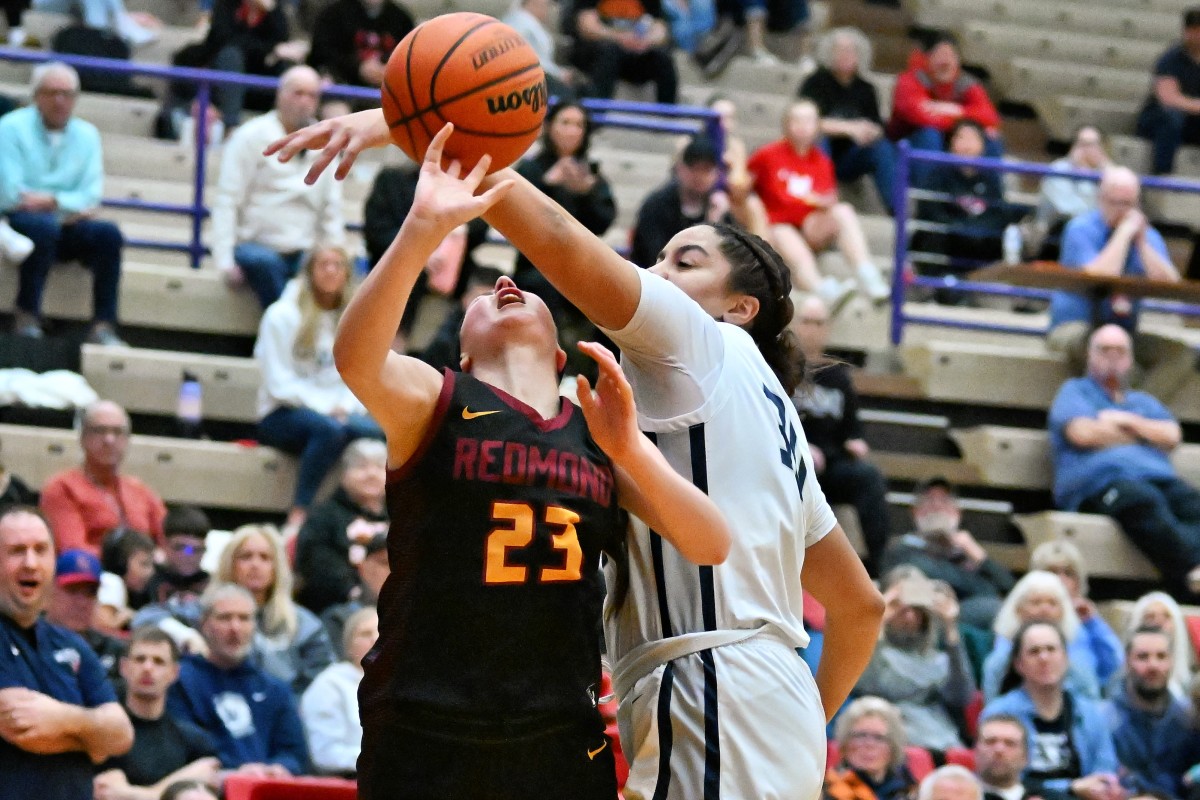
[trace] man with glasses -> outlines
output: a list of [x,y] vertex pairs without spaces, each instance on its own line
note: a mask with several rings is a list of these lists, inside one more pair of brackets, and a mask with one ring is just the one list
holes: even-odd
[[[1140,182],[1135,173],[1124,167],[1111,166],[1105,169],[1099,185],[1098,208],[1070,219],[1063,232],[1060,261],[1066,267],[1099,276],[1126,276],[1173,282],[1181,280],[1160,232],[1150,225],[1140,206]],[[1117,292],[1103,298],[1058,290],[1053,295],[1050,307],[1050,329],[1046,343],[1050,349],[1066,354],[1072,374],[1082,373],[1086,358],[1085,345],[1090,332],[1102,324],[1116,324],[1135,337],[1135,351],[1145,375],[1133,383],[1167,403],[1184,383],[1195,365],[1195,355],[1187,343],[1137,330],[1140,301]]]
[[92,270],[93,320],[87,341],[107,345],[123,345],[116,331],[123,236],[114,222],[97,219],[104,177],[100,134],[94,125],[73,116],[79,91],[79,78],[73,67],[54,61],[34,68],[31,86],[33,105],[6,114],[0,121],[0,213],[7,214],[11,228],[34,242],[33,251],[21,263],[14,321],[16,334],[41,339],[42,294],[50,269],[56,262],[77,260]]
[[119,473],[129,445],[130,420],[123,408],[112,401],[99,401],[85,408],[81,420],[81,443],[84,457],[82,465],[59,473],[48,479],[43,488],[40,506],[52,525],[59,552],[80,547],[98,556],[105,534],[119,526],[146,532],[157,541],[162,540],[165,506],[159,495],[138,478]]

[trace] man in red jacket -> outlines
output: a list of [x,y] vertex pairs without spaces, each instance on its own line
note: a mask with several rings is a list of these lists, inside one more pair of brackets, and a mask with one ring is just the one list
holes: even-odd
[[[963,72],[957,42],[950,34],[939,34],[930,41],[922,54],[914,54],[910,69],[898,76],[894,89],[892,114],[888,127],[888,135],[895,141],[906,137],[914,149],[943,151],[945,134],[957,120],[967,118],[978,122],[988,133],[984,156],[998,157],[1003,153],[999,135],[1000,116],[982,85],[973,77]],[[913,185],[923,185],[930,168],[926,164],[914,163],[910,172]]]

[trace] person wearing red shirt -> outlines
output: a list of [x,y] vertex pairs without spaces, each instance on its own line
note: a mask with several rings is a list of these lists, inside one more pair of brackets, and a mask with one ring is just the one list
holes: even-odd
[[766,207],[772,242],[790,266],[798,288],[820,294],[832,311],[844,304],[854,288],[853,282],[820,275],[814,255],[835,243],[847,263],[853,266],[863,289],[873,301],[883,302],[890,296],[890,289],[871,258],[859,219],[850,204],[839,201],[833,162],[818,146],[820,119],[818,108],[811,100],[802,99],[790,104],[783,118],[783,138],[760,148],[749,159],[747,167],[754,177],[754,189]]
[[122,407],[112,401],[99,401],[86,408],[82,415],[81,438],[84,460],[81,466],[63,471],[49,478],[42,490],[40,507],[50,523],[58,552],[79,548],[99,556],[104,536],[118,527],[131,528],[148,534],[161,544],[163,536],[163,522],[166,514],[164,502],[151,488],[135,477],[118,474],[128,447],[131,430],[129,417]]
[[[1004,153],[999,136],[1000,116],[982,84],[973,77],[963,72],[957,41],[950,34],[942,33],[930,40],[923,53],[915,53],[908,70],[899,75],[894,88],[892,113],[888,128],[888,136],[895,141],[906,137],[914,149],[943,151],[945,135],[958,119],[966,118],[977,122],[988,133],[984,156],[999,158]],[[913,185],[923,185],[930,172],[930,165],[914,163],[910,171]]]

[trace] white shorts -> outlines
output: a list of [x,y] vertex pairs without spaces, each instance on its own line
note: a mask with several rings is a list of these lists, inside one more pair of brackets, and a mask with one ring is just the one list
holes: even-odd
[[618,714],[622,748],[632,767],[623,793],[626,800],[750,800],[814,800],[820,796],[825,772],[826,748],[825,720],[819,694],[808,667],[794,649],[772,637],[758,637],[679,658],[658,667],[637,682],[620,705]]

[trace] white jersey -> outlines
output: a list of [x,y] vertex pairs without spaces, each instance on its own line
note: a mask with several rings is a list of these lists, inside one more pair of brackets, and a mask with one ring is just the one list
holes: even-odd
[[[794,648],[809,644],[802,620],[803,607],[801,577],[805,551],[834,528],[836,521],[816,479],[812,459],[797,413],[789,397],[747,333],[736,326],[714,320],[677,287],[643,269],[641,301],[630,323],[623,330],[607,332],[622,350],[622,365],[634,391],[641,429],[653,439],[670,464],[712,498],[725,515],[733,537],[727,561],[717,566],[697,566],[684,559],[671,544],[636,520],[629,540],[630,568],[628,596],[606,625],[607,649],[614,663],[639,646],[689,634],[768,627]],[[671,658],[668,642],[661,661]]]

